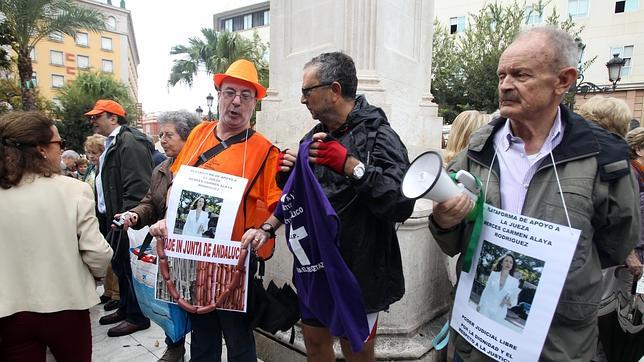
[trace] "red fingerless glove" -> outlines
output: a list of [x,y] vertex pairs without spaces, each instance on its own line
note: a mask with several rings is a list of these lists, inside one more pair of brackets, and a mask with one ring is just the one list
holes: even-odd
[[340,174],[344,175],[344,167],[347,157],[347,150],[341,143],[336,140],[321,141],[317,149],[316,164],[325,165]]
[[279,151],[276,168],[278,173],[282,171],[281,169],[285,154],[288,149],[288,148],[280,152]]

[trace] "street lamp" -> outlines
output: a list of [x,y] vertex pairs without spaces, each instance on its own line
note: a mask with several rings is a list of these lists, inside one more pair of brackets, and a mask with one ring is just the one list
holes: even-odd
[[[599,86],[592,82],[588,81],[584,81],[584,76],[581,70],[581,59],[579,64],[580,69],[577,83],[571,87],[570,92],[576,94],[584,94],[582,95],[601,93],[609,93],[615,91],[617,82],[621,80],[621,68],[625,65],[625,61],[616,54],[613,54],[613,57],[606,64],[609,80],[612,84],[612,86]],[[586,46],[582,44],[579,48],[583,54],[583,51]]]
[[199,105],[195,111],[200,121],[202,119],[203,111],[203,110]]
[[210,92],[207,97],[206,97],[208,109],[209,109],[208,116],[208,120],[211,120],[212,118],[212,114],[211,109],[213,102],[214,98]]
[[609,81],[611,81],[613,85],[611,90],[615,91],[616,87],[616,83],[621,80],[621,72],[622,68],[625,64],[626,61],[618,56],[620,54],[613,54],[613,58],[609,60],[606,64],[609,74]]

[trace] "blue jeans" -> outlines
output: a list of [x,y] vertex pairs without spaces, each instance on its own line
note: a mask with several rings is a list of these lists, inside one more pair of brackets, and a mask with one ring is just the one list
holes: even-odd
[[191,350],[190,348],[191,361],[195,362],[204,361],[221,361],[222,346],[221,342],[222,334],[226,342],[227,352],[227,357],[229,362],[257,362],[254,336],[252,330],[249,325],[248,316],[244,313],[217,310],[210,313],[201,315],[188,313],[192,323]]

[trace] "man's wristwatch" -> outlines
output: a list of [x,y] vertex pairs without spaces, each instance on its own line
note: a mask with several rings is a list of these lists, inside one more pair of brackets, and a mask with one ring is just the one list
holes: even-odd
[[275,228],[269,223],[265,223],[260,226],[260,229],[266,232],[270,235],[270,238],[275,238],[276,234],[275,232]]
[[354,168],[352,172],[352,177],[357,180],[359,180],[364,176],[365,172],[365,165],[361,162],[359,162]]

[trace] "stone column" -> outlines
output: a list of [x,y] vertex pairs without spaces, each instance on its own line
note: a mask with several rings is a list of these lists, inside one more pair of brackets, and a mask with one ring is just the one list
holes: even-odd
[[306,108],[300,104],[302,68],[305,63],[320,53],[340,50],[352,56],[356,64],[358,76],[358,93],[365,94],[369,102],[384,109],[392,126],[406,143],[412,156],[429,148],[440,148],[442,122],[437,116],[437,106],[431,102],[430,83],[433,0],[333,0],[310,2],[290,0],[273,0],[271,4],[270,81],[268,93],[257,116],[259,130],[280,146],[295,146],[300,137],[315,124]]
[[[323,0],[319,1],[271,0],[270,83],[267,97],[262,104],[262,111],[257,113],[257,129],[280,147],[296,147],[301,137],[316,124],[307,109],[300,102],[303,64],[322,52],[343,51],[355,60],[358,77],[358,94],[364,94],[370,103],[382,107],[391,124],[408,148],[411,160],[421,151],[440,148],[442,121],[437,115],[437,106],[431,102],[430,81],[433,9],[433,0]],[[385,359],[432,359],[431,339],[444,320],[450,301],[449,294],[451,287],[446,277],[443,256],[428,232],[426,220],[432,203],[421,199],[417,204],[412,218],[399,227],[398,236],[402,250],[406,285],[406,293],[403,299],[391,306],[389,313],[381,313],[379,321],[379,334],[376,345],[377,357]],[[271,261],[267,263],[267,278],[282,282],[291,280],[292,258],[282,235],[277,242],[277,252]],[[257,341],[261,359],[283,354],[261,352],[277,348],[280,344],[260,336]],[[298,334],[294,348],[304,352],[302,340]],[[277,339],[288,340],[288,334],[278,334]]]

